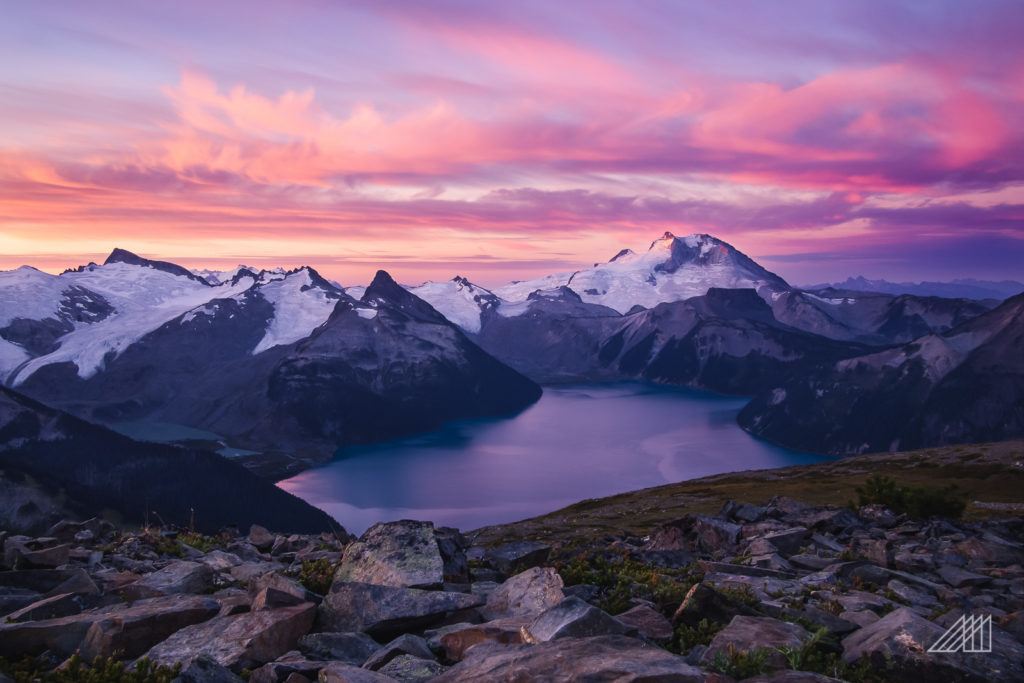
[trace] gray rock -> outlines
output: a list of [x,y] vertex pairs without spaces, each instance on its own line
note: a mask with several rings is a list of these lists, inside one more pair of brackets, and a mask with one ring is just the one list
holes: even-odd
[[175,630],[210,618],[218,612],[219,604],[211,598],[181,595],[137,601],[130,605],[122,603],[95,609],[65,617],[0,625],[0,657],[19,658],[24,655],[35,655],[47,650],[63,656],[69,655],[81,646],[88,636],[89,643],[84,646],[91,652],[103,650],[106,642],[123,642],[128,649],[131,643],[149,641],[156,642]]
[[713,552],[717,550],[727,550],[735,546],[738,540],[740,529],[738,525],[711,517],[699,516],[695,519],[693,529],[695,533],[698,547],[707,552]]
[[324,660],[335,660],[356,666],[362,666],[370,656],[379,650],[381,646],[368,635],[358,632],[325,632],[323,633],[312,633],[301,637],[298,642],[298,649],[308,656]]
[[230,568],[229,572],[232,578],[242,584],[248,584],[259,577],[272,572],[279,572],[285,570],[285,565],[275,562],[256,561],[258,562],[244,562],[241,564]]
[[795,573],[791,571],[781,571],[772,568],[710,561],[701,560],[698,563],[705,573],[720,573],[756,577],[768,577],[788,579],[795,577]]
[[315,679],[320,671],[326,664],[322,661],[306,659],[300,652],[290,651],[272,662],[263,665],[253,671],[248,679],[248,683],[276,683],[283,681],[294,674],[303,676],[306,680]]
[[296,605],[305,602],[319,603],[322,598],[308,590],[296,581],[277,573],[268,573],[253,579],[250,585],[249,592],[252,601],[251,609],[255,610]]
[[464,660],[434,679],[434,683],[494,683],[498,681],[622,681],[678,683],[705,683],[711,679],[702,670],[690,665],[682,658],[636,639],[620,636],[599,636],[588,638],[567,638],[531,645],[481,645],[472,649]]
[[376,524],[366,531],[359,540],[346,546],[341,563],[335,575],[335,581],[368,583],[377,585],[412,588],[439,588],[443,585],[445,564],[434,531],[433,523],[405,520],[401,521]]
[[271,549],[274,543],[276,536],[263,527],[255,524],[250,527],[248,536],[248,540],[250,544],[259,550],[265,552]]
[[208,566],[216,572],[228,571],[233,567],[242,564],[242,559],[235,554],[226,552],[219,549],[214,549],[203,556],[198,561]]
[[888,582],[888,589],[901,601],[912,606],[922,608],[926,610],[931,610],[939,606],[939,602],[931,593],[912,587],[897,579],[894,579]]
[[38,600],[8,614],[4,617],[4,621],[11,623],[24,621],[48,619],[76,614],[81,612],[85,607],[82,596],[71,593],[64,593]]
[[839,614],[839,618],[855,624],[860,627],[868,626],[879,620],[880,616],[875,612],[868,610],[862,610],[860,611],[844,611]]
[[375,637],[389,637],[428,626],[442,620],[449,614],[481,605],[484,600],[472,594],[412,589],[353,582],[349,583],[335,581],[320,607],[319,624],[322,629],[336,631],[363,631]]
[[705,619],[722,624],[727,623],[737,614],[748,615],[758,614],[752,607],[744,603],[738,602],[710,585],[703,583],[698,583],[691,587],[673,616],[673,622],[684,624],[691,627],[697,626],[701,620]]
[[600,609],[574,597],[567,597],[560,603],[537,616],[525,629],[524,636],[528,642],[544,642],[561,638],[578,638],[601,635],[624,635],[634,630]]
[[363,668],[375,671],[379,670],[392,660],[401,655],[408,655],[429,660],[435,660],[434,655],[424,638],[411,634],[403,634],[383,646],[371,655],[363,664]]
[[308,603],[301,605],[215,618],[209,621],[179,630],[161,643],[150,649],[146,656],[158,664],[173,665],[179,663],[187,666],[196,656],[208,655],[221,665],[238,672],[245,668],[253,668],[273,660],[294,648],[299,638],[311,629],[316,613],[316,606]]
[[702,657],[702,663],[711,664],[719,653],[728,653],[730,649],[747,652],[763,648],[767,655],[767,665],[777,669],[787,668],[787,662],[779,648],[799,648],[811,635],[801,626],[768,617],[737,616],[724,628],[715,635]]
[[332,662],[319,671],[318,683],[395,683],[395,679],[381,673],[365,669],[340,662]]
[[189,663],[171,683],[243,683],[244,679],[219,664],[210,657],[204,655],[196,658]]
[[9,558],[7,548],[12,545],[9,539],[5,546],[5,562],[10,566],[16,566],[20,568],[32,567],[43,568],[55,568],[67,564],[71,548],[69,544],[58,545],[36,549],[25,546],[12,548]]
[[175,561],[160,570],[147,574],[134,583],[127,586],[121,592],[125,599],[133,600],[178,594],[200,594],[208,591],[213,585],[213,570],[205,564],[188,561]]
[[490,548],[484,552],[483,559],[496,569],[506,575],[516,574],[531,568],[545,565],[550,555],[552,549],[549,545],[535,541],[517,541]]
[[789,562],[796,567],[813,570],[822,570],[834,563],[836,559],[829,557],[823,557],[818,555],[806,554],[798,554],[790,557]]
[[760,520],[766,515],[766,508],[759,506],[752,505],[748,503],[736,502],[729,500],[723,506],[720,515],[732,521],[743,523],[755,522]]
[[937,573],[946,583],[955,588],[961,588],[967,586],[982,586],[992,582],[991,577],[972,572],[953,566],[944,566],[939,568]]
[[44,598],[43,594],[35,591],[24,588],[5,586],[0,586],[0,617],[11,613]]
[[445,666],[434,660],[428,660],[404,653],[393,659],[380,669],[379,672],[403,683],[423,683],[436,677],[446,670]]
[[769,674],[743,679],[745,683],[843,683],[840,679],[832,678],[824,675],[811,672],[790,670],[786,671],[779,671]]
[[787,556],[797,553],[805,543],[811,534],[806,527],[794,527],[785,530],[769,533],[763,536],[763,538],[777,548],[780,554]]
[[665,643],[673,638],[673,628],[671,622],[655,609],[647,605],[639,605],[614,617],[628,627],[635,629],[643,637],[656,642]]
[[505,581],[488,596],[486,604],[480,611],[487,620],[538,614],[562,601],[564,597],[562,577],[552,568],[544,568],[534,567],[512,577]]
[[926,651],[946,632],[942,627],[929,621],[907,608],[899,608],[878,621],[855,632],[842,641],[844,661],[851,664],[865,659],[880,671],[884,671],[886,679],[901,683],[918,683],[922,681],[956,680],[980,683],[984,681],[1024,681],[1024,646],[998,629],[993,629],[993,651],[989,653],[930,653]]
[[525,643],[524,628],[531,620],[520,617],[513,617],[506,619],[500,619],[478,624],[462,624],[447,628],[436,639],[437,647],[433,648],[443,653],[445,660],[452,662],[462,661],[469,649],[482,643],[494,643],[504,645]]

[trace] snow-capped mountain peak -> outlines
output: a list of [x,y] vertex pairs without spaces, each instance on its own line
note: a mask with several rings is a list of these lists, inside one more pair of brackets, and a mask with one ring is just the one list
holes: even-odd
[[642,252],[623,249],[607,262],[575,272],[562,279],[552,276],[531,281],[515,283],[495,290],[496,295],[513,302],[525,300],[532,291],[565,285],[578,293],[584,302],[602,304],[625,314],[636,305],[650,308],[660,303],[685,299],[706,294],[710,288],[753,288],[759,290],[789,290],[787,283],[776,275],[768,271],[726,242],[707,234],[693,234],[679,237],[667,231]]

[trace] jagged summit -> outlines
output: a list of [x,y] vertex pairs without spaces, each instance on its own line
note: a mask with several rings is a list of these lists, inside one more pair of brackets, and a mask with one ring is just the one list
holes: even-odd
[[170,262],[147,259],[125,249],[115,247],[105,261],[104,265],[116,263],[122,263],[152,268],[175,275],[185,277],[209,287],[210,283],[206,279],[199,276],[184,267]]

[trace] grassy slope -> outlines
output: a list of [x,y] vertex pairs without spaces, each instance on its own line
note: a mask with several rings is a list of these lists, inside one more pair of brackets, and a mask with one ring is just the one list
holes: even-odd
[[[856,498],[855,488],[873,474],[886,475],[905,485],[939,487],[953,483],[964,491],[969,502],[965,517],[976,518],[991,515],[1024,514],[1024,441],[1005,442],[932,448],[915,451],[857,456],[811,465],[725,474],[660,486],[598,499],[588,499],[549,514],[513,523],[488,527],[472,533],[478,543],[487,545],[519,539],[535,539],[561,543],[586,540],[621,534],[645,535],[659,525],[687,514],[717,512],[727,499],[762,504],[777,495],[789,496],[809,503],[841,505]],[[996,510],[986,507],[985,503],[1008,503]]]

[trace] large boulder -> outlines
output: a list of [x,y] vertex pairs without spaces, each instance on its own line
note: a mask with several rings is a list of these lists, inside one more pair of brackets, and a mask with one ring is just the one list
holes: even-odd
[[483,599],[473,594],[439,591],[431,591],[355,582],[343,582],[335,581],[320,607],[319,624],[321,629],[336,631],[363,631],[375,637],[391,637],[408,631],[426,627],[443,619],[446,615],[479,606],[483,603]]
[[341,563],[335,575],[335,581],[368,583],[379,585],[412,588],[441,588],[445,581],[468,582],[468,569],[460,538],[455,530],[436,530],[431,522],[403,521],[376,524],[366,531],[360,539],[346,547]]
[[728,680],[690,665],[681,657],[636,639],[620,636],[598,636],[587,638],[565,638],[533,645],[500,645],[484,644],[472,649],[464,660],[435,679],[433,683],[493,683],[498,681],[646,681],[664,683],[709,683]]
[[578,638],[601,635],[620,635],[631,633],[632,629],[600,609],[575,597],[569,597],[539,615],[526,627],[524,635],[529,642],[544,642],[561,638]]
[[987,653],[932,653],[927,651],[945,634],[945,629],[919,615],[909,608],[899,608],[876,622],[862,628],[843,639],[843,659],[848,665],[865,660],[878,670],[883,671],[886,679],[898,683],[919,683],[923,681],[955,680],[973,683],[1024,680],[1024,646],[998,628],[992,628],[992,651]]
[[[217,613],[219,606],[216,600],[202,596],[187,596],[181,595],[137,601],[129,605],[123,603],[96,609],[65,617],[0,625],[0,657],[19,658],[24,655],[35,655],[47,650],[62,656],[70,655],[83,644],[83,640],[90,634],[90,651],[104,651],[105,643],[116,642],[127,648],[138,642],[157,642],[173,631],[209,619]],[[94,633],[91,628],[100,623]]]
[[510,578],[496,588],[488,595],[486,605],[480,610],[487,620],[536,615],[562,601],[564,597],[562,577],[552,568],[533,567]]
[[731,652],[748,652],[760,649],[766,652],[766,664],[775,669],[785,669],[788,663],[779,648],[798,648],[810,638],[810,634],[801,626],[768,617],[737,616],[732,619],[729,624],[715,635],[701,659],[706,664],[712,664],[719,654],[727,655]]
[[214,618],[209,621],[182,629],[148,651],[147,656],[157,664],[172,665],[180,663],[186,665],[200,655],[207,655],[219,664],[236,672],[272,661],[295,647],[299,638],[311,629],[316,615],[316,606],[310,602],[301,605]]

